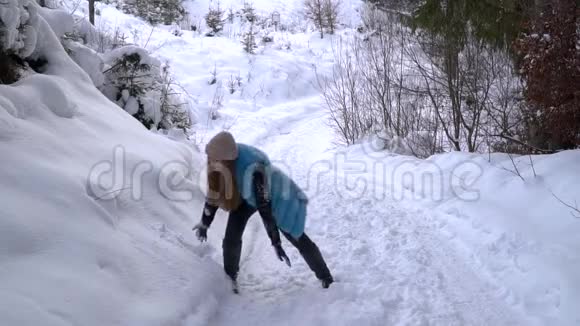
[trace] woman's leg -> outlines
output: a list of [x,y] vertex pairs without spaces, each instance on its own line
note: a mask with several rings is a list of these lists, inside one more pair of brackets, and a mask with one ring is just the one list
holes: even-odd
[[315,243],[304,233],[299,239],[295,239],[289,234],[282,232],[289,242],[291,242],[298,250],[311,270],[315,273],[316,277],[322,281],[330,282],[328,284],[332,283],[332,277],[330,272],[325,262],[319,249]]
[[238,274],[242,245],[242,239],[243,233],[249,219],[256,211],[256,209],[252,207],[244,201],[235,211],[230,212],[222,246],[223,250],[223,259],[225,272],[232,280],[236,280]]

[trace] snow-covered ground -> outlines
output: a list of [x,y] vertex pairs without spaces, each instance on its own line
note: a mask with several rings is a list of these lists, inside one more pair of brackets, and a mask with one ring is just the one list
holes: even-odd
[[[141,124],[103,96],[93,85],[90,79],[67,55],[44,18],[36,17],[38,21],[39,42],[31,48],[48,61],[43,74],[33,74],[12,85],[0,85],[0,148],[2,152],[0,176],[0,325],[150,325],[205,324],[227,292],[220,267],[208,258],[211,248],[201,247],[189,236],[193,213],[197,211],[201,195],[198,189],[189,184],[185,189],[195,200],[168,202],[167,195],[178,194],[171,190],[174,173],[182,174],[189,165],[191,172],[199,171],[201,158],[193,145],[174,141],[146,130]],[[107,200],[112,194],[118,194],[114,200]]]
[[[188,201],[170,200],[162,183],[171,171],[185,172],[184,162],[195,176],[204,161],[192,143],[172,140],[149,131],[101,95],[86,76],[58,49],[49,50],[60,60],[47,75],[33,75],[13,86],[0,86],[0,148],[4,154],[0,171],[0,325],[377,325],[580,325],[580,220],[552,194],[573,205],[580,182],[580,151],[567,151],[555,155],[513,158],[522,177],[515,174],[513,161],[506,155],[442,154],[423,160],[377,151],[372,140],[349,148],[338,146],[316,86],[316,70],[322,74],[332,66],[331,38],[320,40],[316,32],[276,33],[274,43],[260,48],[256,56],[245,55],[238,39],[227,37],[206,38],[187,30],[178,38],[167,28],[152,29],[139,20],[101,3],[97,25],[140,31],[155,56],[170,63],[177,80],[195,102],[197,120],[195,141],[201,146],[217,131],[228,128],[240,141],[261,147],[303,187],[311,198],[306,231],[319,245],[337,282],[324,291],[290,243],[283,243],[294,265],[289,269],[276,259],[259,218],[253,217],[246,229],[240,275],[241,295],[232,295],[221,269],[221,241],[227,216],[220,212],[210,230],[208,243],[199,244],[190,229],[200,217],[202,196],[194,181],[187,183]],[[95,165],[108,171],[100,162],[112,160],[119,145],[124,149],[126,164],[118,168],[127,175],[147,169],[141,188],[129,182],[115,183],[97,194],[93,188]],[[300,1],[255,1],[258,11],[296,14]],[[224,96],[217,120],[210,119],[215,92],[221,81]],[[243,85],[231,95],[226,87],[228,79],[240,75]],[[143,189],[142,199],[136,201],[132,189]],[[207,84],[215,67],[218,83]],[[115,199],[108,200],[108,190],[119,190]],[[240,1],[222,2],[225,7],[241,5]],[[195,5],[206,10],[208,3],[196,0]]]

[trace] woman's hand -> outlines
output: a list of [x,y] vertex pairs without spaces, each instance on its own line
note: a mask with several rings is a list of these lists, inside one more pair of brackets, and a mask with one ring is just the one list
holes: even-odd
[[201,222],[194,226],[192,230],[197,233],[196,234],[196,235],[200,242],[203,242],[207,240],[207,231],[208,227]]
[[291,267],[291,263],[289,258],[287,256],[280,243],[276,245],[274,245],[274,246],[276,253],[276,254],[280,261],[284,261],[289,267]]

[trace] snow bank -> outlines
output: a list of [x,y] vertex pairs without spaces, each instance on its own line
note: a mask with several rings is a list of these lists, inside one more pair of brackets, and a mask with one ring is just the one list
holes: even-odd
[[39,8],[39,13],[49,25],[52,30],[57,38],[62,38],[65,34],[73,32],[74,28],[74,20],[72,15],[67,12],[63,10],[50,9],[46,8]]
[[76,42],[66,40],[64,44],[69,52],[69,55],[73,61],[89,75],[96,88],[103,86],[105,79],[103,72],[104,70],[104,62],[97,52],[88,47]]
[[[186,182],[188,200],[175,201],[167,199],[167,184],[183,181],[188,171],[197,171],[200,163],[197,152],[189,146],[147,131],[140,123],[105,98],[93,85],[90,78],[67,56],[55,34],[43,18],[38,17],[38,40],[33,54],[48,61],[43,74],[33,74],[10,86],[0,85],[0,150],[3,154],[0,177],[0,325],[205,325],[217,308],[217,304],[226,289],[221,267],[208,257],[212,250],[198,244],[190,230],[200,211],[199,192],[190,182]],[[143,178],[129,177],[136,171],[143,171]],[[123,154],[122,159],[114,156],[114,149]],[[96,181],[108,187],[102,189],[94,186]]]
[[[436,155],[424,160],[376,151],[372,142],[354,146],[346,151],[346,161],[355,164],[362,162],[369,170],[353,174],[365,179],[370,189],[392,201],[397,201],[420,214],[428,215],[442,236],[458,246],[490,282],[507,304],[516,307],[540,324],[576,324],[580,322],[580,314],[577,309],[580,298],[580,236],[580,219],[576,212],[559,201],[572,205],[580,201],[577,190],[580,180],[580,150],[568,151],[550,155],[523,156],[510,158],[508,154],[495,154],[487,155],[463,153],[451,153]],[[385,171],[375,175],[370,171]]]
[[498,290],[508,302],[518,306],[530,316],[538,318],[542,324],[574,324],[580,322],[580,314],[577,309],[580,298],[580,252],[580,219],[573,216],[573,212],[555,197],[572,204],[579,199],[576,190],[580,184],[580,151],[568,151],[552,155],[514,158],[514,162],[522,178],[518,177],[511,159],[505,154],[493,154],[489,163],[485,156],[451,155],[433,157],[432,162],[449,172],[459,162],[469,162],[466,173],[471,173],[473,177],[481,172],[481,176],[472,187],[480,193],[470,202],[454,196],[444,199],[438,207],[437,217],[447,224],[443,229],[467,250],[473,252],[476,264],[482,266],[500,285]]

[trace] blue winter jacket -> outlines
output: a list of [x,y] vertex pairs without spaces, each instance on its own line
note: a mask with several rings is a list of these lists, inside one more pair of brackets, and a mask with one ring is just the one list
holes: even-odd
[[272,164],[266,154],[254,147],[249,145],[238,143],[238,156],[235,167],[236,171],[236,182],[239,191],[243,199],[251,206],[257,207],[255,194],[253,190],[252,180],[253,173],[260,164],[265,168],[273,214],[277,223],[278,228],[289,234],[294,238],[299,238],[304,232],[306,216],[306,209],[308,200],[305,194],[293,181],[293,180]]

